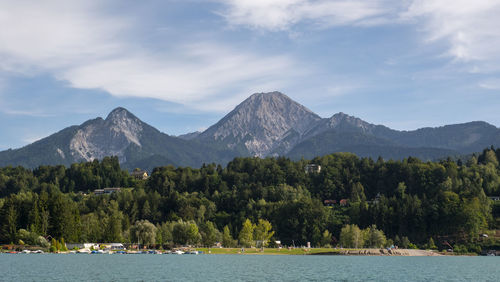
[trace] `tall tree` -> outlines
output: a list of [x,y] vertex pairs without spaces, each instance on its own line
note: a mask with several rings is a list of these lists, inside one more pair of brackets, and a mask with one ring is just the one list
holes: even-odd
[[352,248],[359,248],[363,246],[364,241],[363,234],[359,227],[356,225],[346,225],[341,229],[340,238],[340,243],[343,247]]
[[255,227],[254,232],[254,239],[259,244],[256,244],[256,246],[265,247],[268,245],[270,238],[274,235],[274,231],[272,231],[272,226],[270,222],[266,220],[262,219],[258,219],[258,223]]
[[253,240],[253,234],[255,227],[255,225],[248,219],[247,218],[243,224],[243,225],[238,237],[240,245],[247,247],[248,247],[252,246]]
[[140,220],[135,223],[133,227],[132,226],[131,234],[133,234],[133,240],[141,245],[151,245],[155,243],[156,235],[156,226],[148,221],[149,220]]
[[226,225],[223,229],[222,241],[222,245],[227,248],[229,247],[233,247],[236,245],[234,240],[231,234],[228,226]]

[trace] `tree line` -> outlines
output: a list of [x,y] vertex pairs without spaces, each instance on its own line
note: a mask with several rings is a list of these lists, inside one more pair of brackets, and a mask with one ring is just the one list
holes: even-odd
[[[147,180],[136,180],[126,171],[121,169],[117,157],[107,157],[102,160],[63,166],[41,166],[33,170],[17,167],[0,167],[0,243],[11,243],[26,240],[35,244],[50,237],[69,242],[145,242],[164,246],[180,244],[209,245],[219,241],[225,246],[268,244],[278,240],[287,245],[306,245],[308,241],[314,246],[345,244],[348,240],[340,233],[346,228],[365,230],[362,238],[383,237],[383,242],[425,245],[432,239],[438,246],[445,241],[454,244],[476,244],[482,230],[499,228],[499,207],[487,197],[500,195],[499,149],[489,148],[465,161],[448,159],[437,162],[424,162],[412,157],[399,161],[363,158],[347,153],[338,153],[308,160],[293,161],[287,158],[235,158],[224,167],[214,164],[207,164],[199,168],[165,166],[155,168]],[[94,195],[91,191],[106,187],[122,187],[121,191],[108,195]],[[322,170],[310,172],[305,171],[306,164],[318,164]],[[357,245],[365,245],[367,239]]]

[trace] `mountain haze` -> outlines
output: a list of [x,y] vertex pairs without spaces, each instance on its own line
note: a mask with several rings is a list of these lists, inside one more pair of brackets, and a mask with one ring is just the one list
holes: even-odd
[[287,156],[295,159],[303,157],[308,158],[338,152],[351,152],[363,157],[394,159],[400,159],[411,156],[429,160],[478,152],[489,146],[500,147],[500,129],[488,123],[479,121],[432,128],[424,128],[412,131],[397,131],[382,125],[375,125],[341,112],[329,118],[322,118],[305,107],[279,92],[253,94],[218,122],[203,132],[188,133],[177,137],[168,135],[145,123],[124,108],[115,108],[105,119],[97,118],[89,120],[78,126],[71,126],[45,138],[19,149],[0,152],[0,166],[17,165],[33,168],[42,165],[69,165],[76,162],[90,161],[108,156],[117,156],[123,167],[130,169],[139,167],[150,170],[154,167],[168,165],[200,167],[203,163],[215,162],[223,164],[238,156]]

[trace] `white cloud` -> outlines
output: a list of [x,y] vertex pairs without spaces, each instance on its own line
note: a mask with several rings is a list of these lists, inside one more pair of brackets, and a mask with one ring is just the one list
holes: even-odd
[[130,23],[115,17],[107,17],[98,12],[99,8],[98,1],[66,1],[62,0],[40,1],[19,0],[17,1],[0,1],[0,8],[0,35],[0,56],[1,60],[0,67],[10,71],[31,73],[35,70],[56,69],[63,69],[89,60],[93,60],[112,55],[119,51],[122,43],[113,39]]
[[480,82],[479,85],[482,88],[492,90],[500,90],[500,79],[498,78],[494,78],[492,79],[488,79]]
[[[229,109],[251,93],[256,92],[289,89],[301,78],[312,76],[313,71],[286,53],[264,55],[240,46],[227,46],[214,40],[195,43],[185,40],[192,35],[174,39],[166,46],[154,46],[156,51],[152,52],[142,45],[140,40],[141,24],[140,20],[110,14],[103,1],[93,0],[64,0],[40,1],[32,0],[0,1],[0,26],[5,27],[0,29],[0,71],[13,72],[25,75],[48,73],[76,88],[92,88],[101,89],[119,97],[129,96],[154,98],[183,104],[193,108],[222,111]],[[390,23],[394,24],[411,23],[422,29],[428,44],[443,41],[448,44],[448,55],[457,60],[473,63],[471,70],[478,73],[498,70],[500,63],[500,33],[496,30],[500,23],[500,0],[404,0],[373,0],[369,1],[355,0],[212,0],[223,3],[220,13],[230,25],[249,27],[260,30],[293,32],[293,26],[303,24],[324,28],[335,26],[370,26]],[[328,88],[329,83],[319,82],[327,95],[339,95],[351,91],[350,86],[338,85]],[[492,85],[485,82],[482,87]],[[154,45],[158,42],[148,42]]]
[[68,81],[71,86],[77,88],[95,88],[104,90],[115,96],[129,96],[155,98],[184,104],[193,107],[201,108],[214,107],[227,109],[228,103],[215,105],[209,98],[221,92],[238,91],[247,85],[261,85],[277,81],[292,80],[297,72],[293,70],[295,61],[287,55],[261,55],[255,52],[233,47],[227,47],[220,43],[208,42],[194,43],[181,40],[174,41],[160,51],[152,52],[135,41],[134,37],[140,24],[135,20],[100,12],[105,10],[101,1],[74,0],[34,1],[20,0],[9,2],[0,0],[0,26],[9,27],[0,29],[0,70],[28,75],[43,73],[49,73],[62,80]]
[[324,27],[344,25],[366,25],[381,24],[383,17],[388,17],[390,13],[395,11],[399,4],[396,2],[391,3],[386,0],[373,0],[369,1],[357,0],[245,0],[221,0],[227,6],[220,14],[232,25],[241,25],[253,28],[274,31],[287,30],[299,23],[310,23]]
[[310,24],[324,28],[335,26],[374,26],[386,24],[398,25],[405,24],[411,24],[422,32],[424,44],[435,44],[439,41],[447,44],[445,55],[458,62],[470,63],[469,72],[490,72],[499,70],[500,56],[498,49],[500,45],[500,33],[498,29],[500,25],[500,0],[402,0],[375,0],[369,1],[349,0],[218,0],[224,4],[223,9],[220,13],[231,26],[243,26],[258,30],[275,31],[286,31],[293,34],[293,27],[303,24]]
[[480,62],[484,64],[480,68],[484,70],[491,70],[492,66],[488,62],[494,60],[494,64],[500,63],[500,52],[498,52],[498,46],[500,46],[500,34],[498,30],[500,26],[500,0],[442,0],[438,1],[432,0],[413,0],[407,11],[404,11],[401,15],[402,19],[410,20],[421,27],[426,36],[427,43],[433,43],[439,40],[445,40],[449,45],[447,54],[458,61],[465,62]]
[[[264,82],[286,79],[293,79],[294,73],[294,63],[292,59],[286,56],[260,56],[235,50],[216,44],[205,43],[193,45],[185,45],[174,51],[174,56],[167,54],[158,54],[151,56],[138,54],[134,56],[100,61],[76,67],[62,73],[59,77],[69,81],[74,88],[96,88],[103,89],[116,96],[131,96],[156,98],[189,105],[196,108],[214,108],[211,98],[221,92],[226,92],[235,88],[240,88],[247,84],[260,84]],[[226,106],[221,105],[225,111]],[[225,104],[230,101],[226,99]]]

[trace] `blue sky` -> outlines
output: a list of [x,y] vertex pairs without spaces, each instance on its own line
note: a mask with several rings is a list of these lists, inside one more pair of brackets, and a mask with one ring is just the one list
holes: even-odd
[[256,92],[280,91],[325,118],[342,111],[370,122],[402,130],[480,120],[499,126],[500,86],[500,0],[286,0],[232,0],[108,1],[100,0],[16,1],[0,0],[0,150],[20,147],[67,127],[99,116],[104,117],[115,107],[124,106],[144,121],[168,134],[175,135],[204,129],[216,122],[247,97]]

